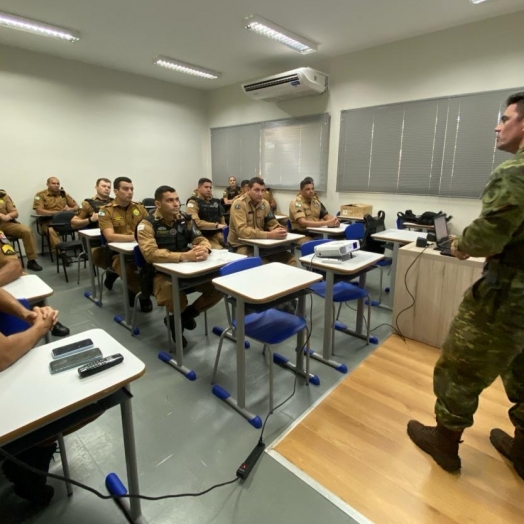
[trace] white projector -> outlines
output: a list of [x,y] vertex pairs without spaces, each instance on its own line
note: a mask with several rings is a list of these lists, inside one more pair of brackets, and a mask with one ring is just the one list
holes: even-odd
[[356,250],[360,249],[360,242],[357,240],[343,240],[339,241],[332,241],[317,245],[314,249],[316,256],[323,258],[327,257],[334,258],[340,258],[344,260],[351,258],[351,253]]

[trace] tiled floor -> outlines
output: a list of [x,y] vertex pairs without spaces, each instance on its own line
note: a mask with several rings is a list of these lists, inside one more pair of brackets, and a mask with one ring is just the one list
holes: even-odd
[[[105,294],[104,308],[99,308],[82,296],[89,285],[87,270],[82,270],[81,285],[76,286],[76,275],[68,285],[48,259],[43,258],[44,271],[38,274],[56,291],[49,303],[61,311],[60,320],[75,333],[98,327],[104,329],[146,363],[147,373],[132,386],[136,438],[141,492],[148,495],[195,492],[234,478],[236,470],[257,442],[260,432],[212,395],[210,380],[218,338],[212,334],[204,336],[203,318],[194,332],[188,332],[187,365],[198,373],[198,380],[192,383],[158,359],[158,351],[168,349],[161,308],[155,308],[151,314],[139,314],[141,335],[135,338],[113,321],[113,315],[122,313],[120,280],[112,292]],[[316,523],[321,521],[333,524],[352,522],[350,518],[265,454],[247,482],[220,488],[199,498],[189,497],[142,503],[143,512],[150,524],[177,523]],[[126,480],[119,409],[114,409],[66,439],[72,478],[104,491],[104,477],[114,471]],[[3,524],[24,522],[44,524],[61,522],[79,524],[125,522],[112,501],[101,501],[91,494],[75,487],[73,497],[68,498],[60,482],[51,480],[57,492],[50,506],[38,512],[15,496],[9,483],[0,477],[0,520]],[[319,375],[322,385],[306,387],[299,379],[294,397],[270,417],[265,434],[267,444],[279,436],[292,422],[344,376],[312,360],[312,372]],[[261,417],[267,414],[267,363],[257,343],[247,353],[247,405]],[[352,370],[375,348],[360,340],[336,333],[336,357]],[[235,357],[233,343],[226,342],[219,372],[221,385],[234,389]],[[278,366],[275,370],[275,404],[284,399],[293,391],[294,376]],[[323,300],[314,297],[311,347],[320,350],[322,342]],[[209,327],[226,324],[223,303],[208,311]],[[372,327],[390,321],[391,313],[374,307],[372,314]],[[368,288],[374,297],[378,296],[378,271],[368,275]],[[292,342],[280,346],[279,352],[293,359]],[[382,326],[374,332],[382,341],[390,332],[389,326]],[[354,312],[345,306],[340,319],[354,321]],[[52,463],[51,471],[61,474],[61,465]]]

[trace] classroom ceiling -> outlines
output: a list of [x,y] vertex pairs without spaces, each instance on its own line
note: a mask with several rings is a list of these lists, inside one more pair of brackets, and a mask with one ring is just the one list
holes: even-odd
[[[524,10],[524,0],[490,0],[474,6],[467,0],[127,0],[0,0],[0,10],[80,31],[81,41],[72,44],[0,27],[0,43],[133,73],[201,89],[211,89],[249,80],[303,66],[312,66],[334,56],[513,12]],[[243,29],[242,19],[257,14],[319,44],[319,52],[304,56],[280,44]],[[158,55],[165,55],[223,73],[219,80],[208,80],[170,71],[153,65],[152,58]]]

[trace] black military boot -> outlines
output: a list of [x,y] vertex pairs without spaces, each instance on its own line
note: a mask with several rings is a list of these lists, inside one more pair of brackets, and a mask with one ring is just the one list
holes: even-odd
[[[40,505],[48,505],[54,495],[54,491],[53,487],[46,484],[47,478],[31,472],[7,459],[2,465],[2,470],[7,479],[14,483],[15,493],[20,497]],[[52,445],[43,447],[33,447],[17,455],[17,458],[28,465],[48,473],[52,457],[57,448],[57,444],[53,443]]]
[[[170,330],[173,342],[176,344],[175,328],[174,323],[174,317],[171,313],[169,316],[169,322]],[[183,344],[183,348],[187,348],[186,347],[188,343],[186,338],[182,335]],[[164,325],[166,325],[166,318],[164,318]]]
[[415,420],[411,420],[407,426],[407,431],[410,438],[417,446],[432,457],[437,463],[441,467],[446,471],[451,473],[460,470],[461,466],[461,461],[458,452],[461,437],[464,430],[456,431],[450,430],[438,422],[436,427],[426,426]]
[[183,328],[189,330],[194,330],[197,325],[195,319],[200,314],[193,305],[189,305],[181,314],[181,319]]
[[495,428],[490,432],[490,441],[495,448],[506,458],[512,462],[515,470],[520,477],[524,480],[524,431],[517,428],[515,430],[515,437],[513,438],[501,429]]

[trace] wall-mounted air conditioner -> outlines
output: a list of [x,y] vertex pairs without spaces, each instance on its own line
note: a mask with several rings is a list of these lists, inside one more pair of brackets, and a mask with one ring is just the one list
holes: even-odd
[[264,78],[257,81],[242,84],[242,89],[246,95],[253,99],[270,101],[283,100],[295,97],[306,96],[323,93],[328,87],[328,75],[320,72],[308,67],[302,67],[294,70]]

